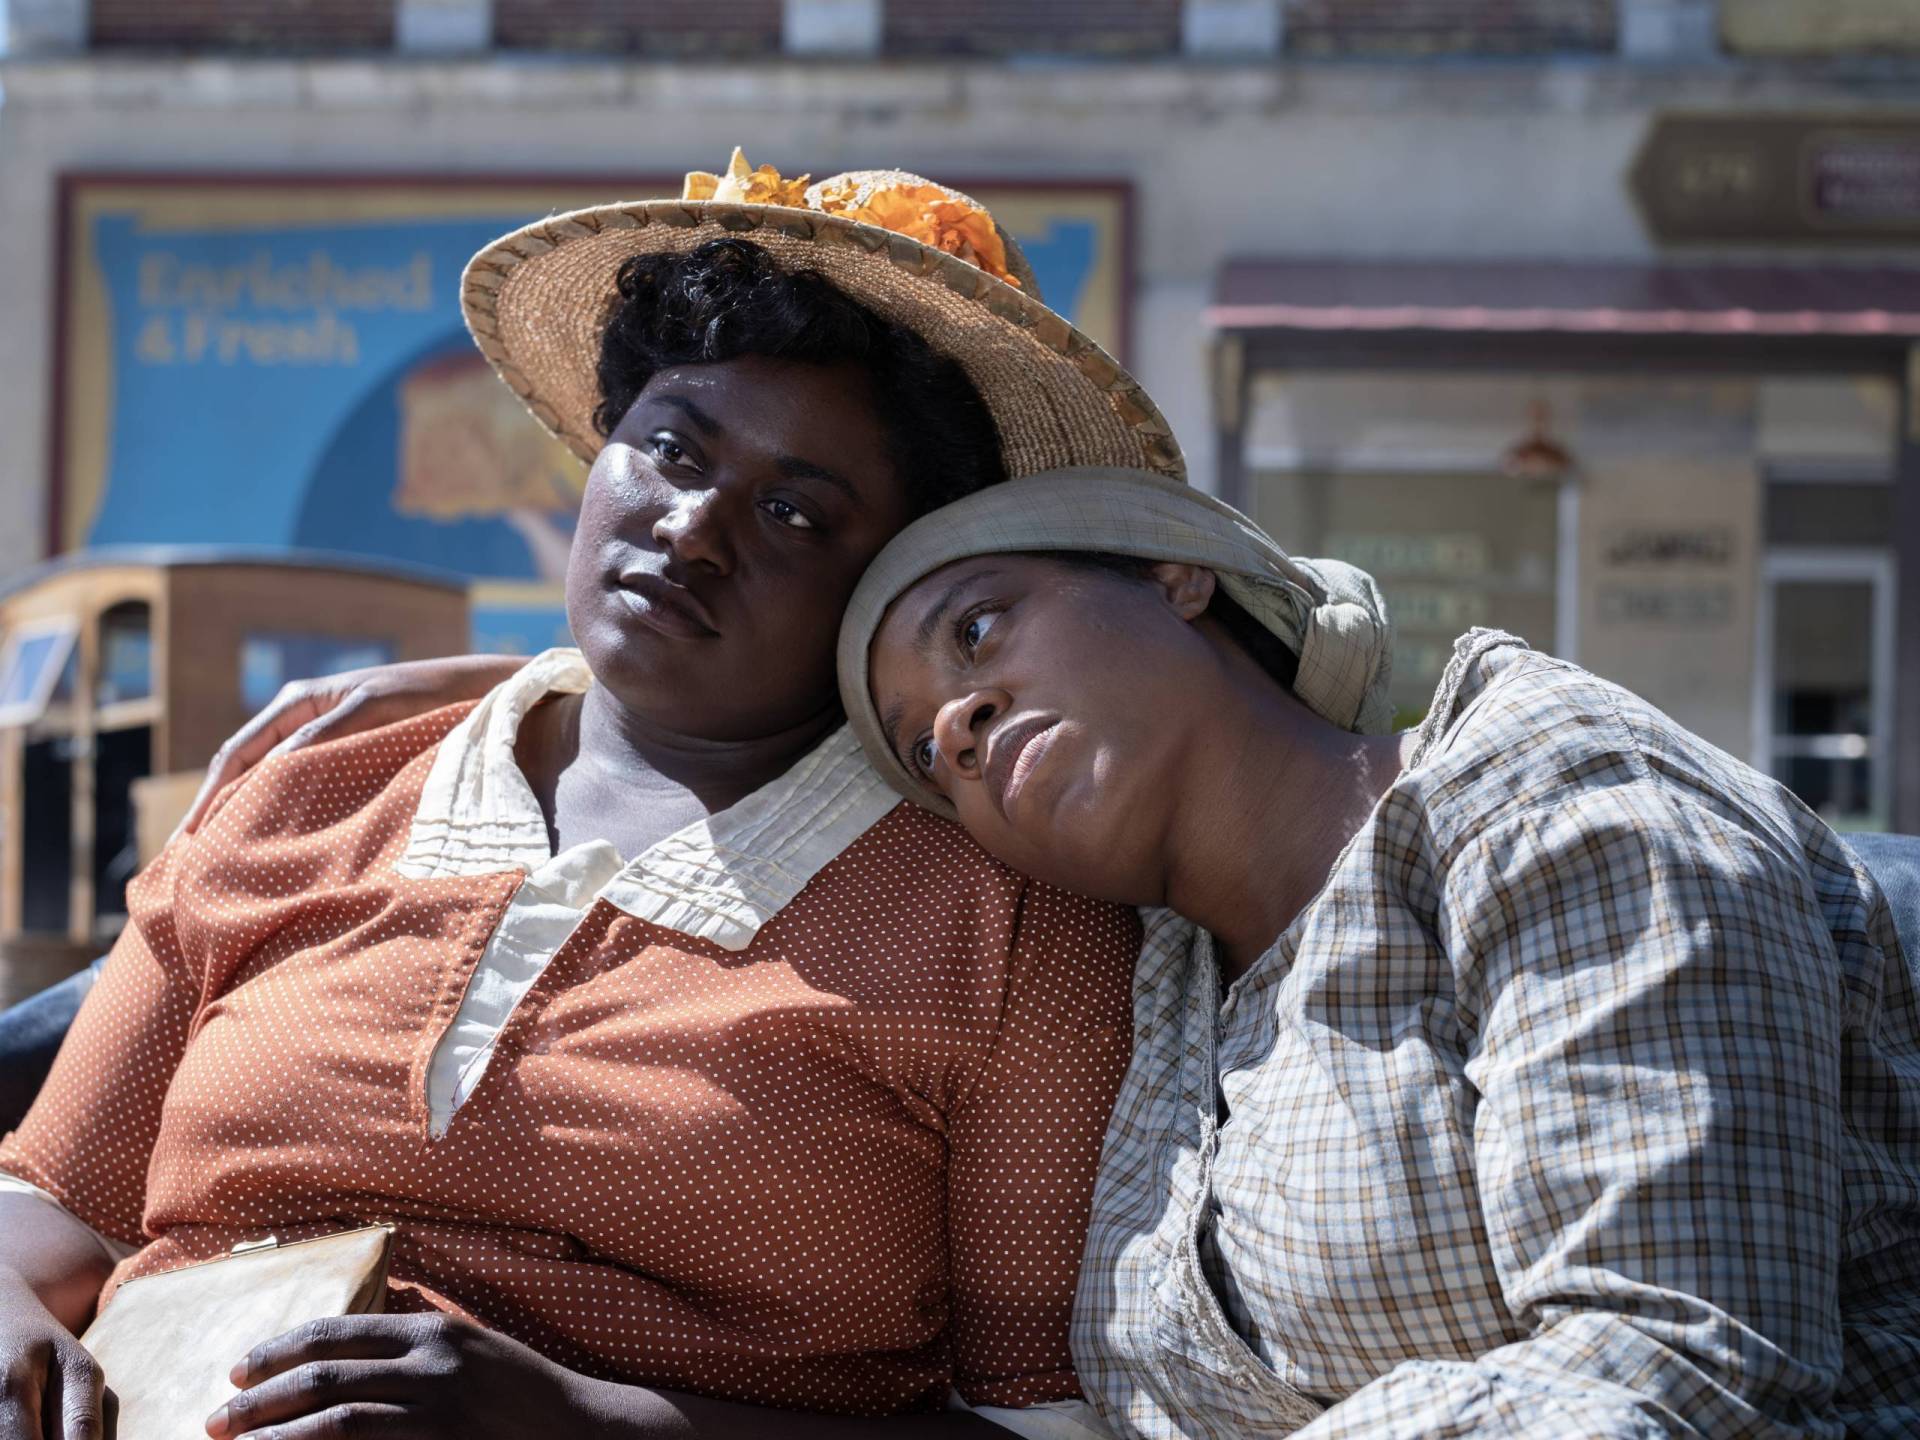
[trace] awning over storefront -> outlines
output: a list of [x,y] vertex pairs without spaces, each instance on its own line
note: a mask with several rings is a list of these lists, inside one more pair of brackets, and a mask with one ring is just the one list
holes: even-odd
[[1748,266],[1663,264],[1437,263],[1376,263],[1305,260],[1238,260],[1223,266],[1207,316],[1211,327],[1224,331],[1362,332],[1593,335],[1920,338],[1920,268],[1889,266]]

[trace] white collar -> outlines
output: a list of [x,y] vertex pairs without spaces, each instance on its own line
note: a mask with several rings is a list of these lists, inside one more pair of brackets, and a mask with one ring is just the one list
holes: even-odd
[[[849,728],[842,726],[784,774],[735,804],[660,841],[620,869],[601,896],[635,917],[740,951],[816,874],[901,801],[867,764]],[[540,655],[492,691],[441,743],[426,782],[405,851],[395,869],[412,878],[430,878],[538,869],[552,858],[542,811],[513,755],[518,730],[526,714],[549,694],[581,694],[594,682],[578,650],[554,649]]]

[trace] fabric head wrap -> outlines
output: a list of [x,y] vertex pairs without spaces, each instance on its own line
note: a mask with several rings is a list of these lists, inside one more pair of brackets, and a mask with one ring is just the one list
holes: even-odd
[[869,649],[889,605],[925,576],[956,560],[984,554],[1074,550],[1198,565],[1214,571],[1227,595],[1280,639],[1300,659],[1294,694],[1312,710],[1342,728],[1364,733],[1387,733],[1393,712],[1387,696],[1392,642],[1384,599],[1370,575],[1340,561],[1295,559],[1234,508],[1190,487],[1143,470],[1083,468],[1050,472],[989,487],[921,518],[897,535],[866,571],[844,615],[837,652],[843,707],[871,762],[892,787],[918,805],[951,818],[954,807],[907,770],[885,735],[869,689]]

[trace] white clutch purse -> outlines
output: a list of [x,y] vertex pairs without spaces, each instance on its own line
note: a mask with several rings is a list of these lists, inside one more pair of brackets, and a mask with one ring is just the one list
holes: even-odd
[[254,1347],[314,1319],[380,1311],[384,1305],[392,1226],[376,1225],[285,1245],[271,1240],[240,1246],[229,1256],[126,1282],[81,1339],[99,1362],[118,1405],[116,1432],[120,1440],[205,1440],[205,1421],[236,1392],[228,1373]]

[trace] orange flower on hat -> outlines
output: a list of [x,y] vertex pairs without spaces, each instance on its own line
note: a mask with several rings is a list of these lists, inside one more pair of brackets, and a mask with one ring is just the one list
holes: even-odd
[[726,175],[722,176],[697,171],[686,174],[682,200],[763,204],[805,209],[805,194],[811,176],[787,180],[771,165],[750,168],[742,149],[735,146]]
[[874,191],[864,206],[843,211],[849,218],[896,232],[963,259],[999,279],[1018,285],[1008,266],[1005,244],[989,214],[953,197],[934,185],[896,187]]
[[988,213],[932,184],[895,185],[868,190],[856,180],[826,181],[810,200],[806,194],[810,176],[787,181],[773,166],[750,167],[741,148],[735,146],[726,175],[690,171],[685,178],[682,200],[759,204],[814,209],[895,232],[965,260],[989,274],[1016,286],[1021,283],[1009,270],[1005,243]]

